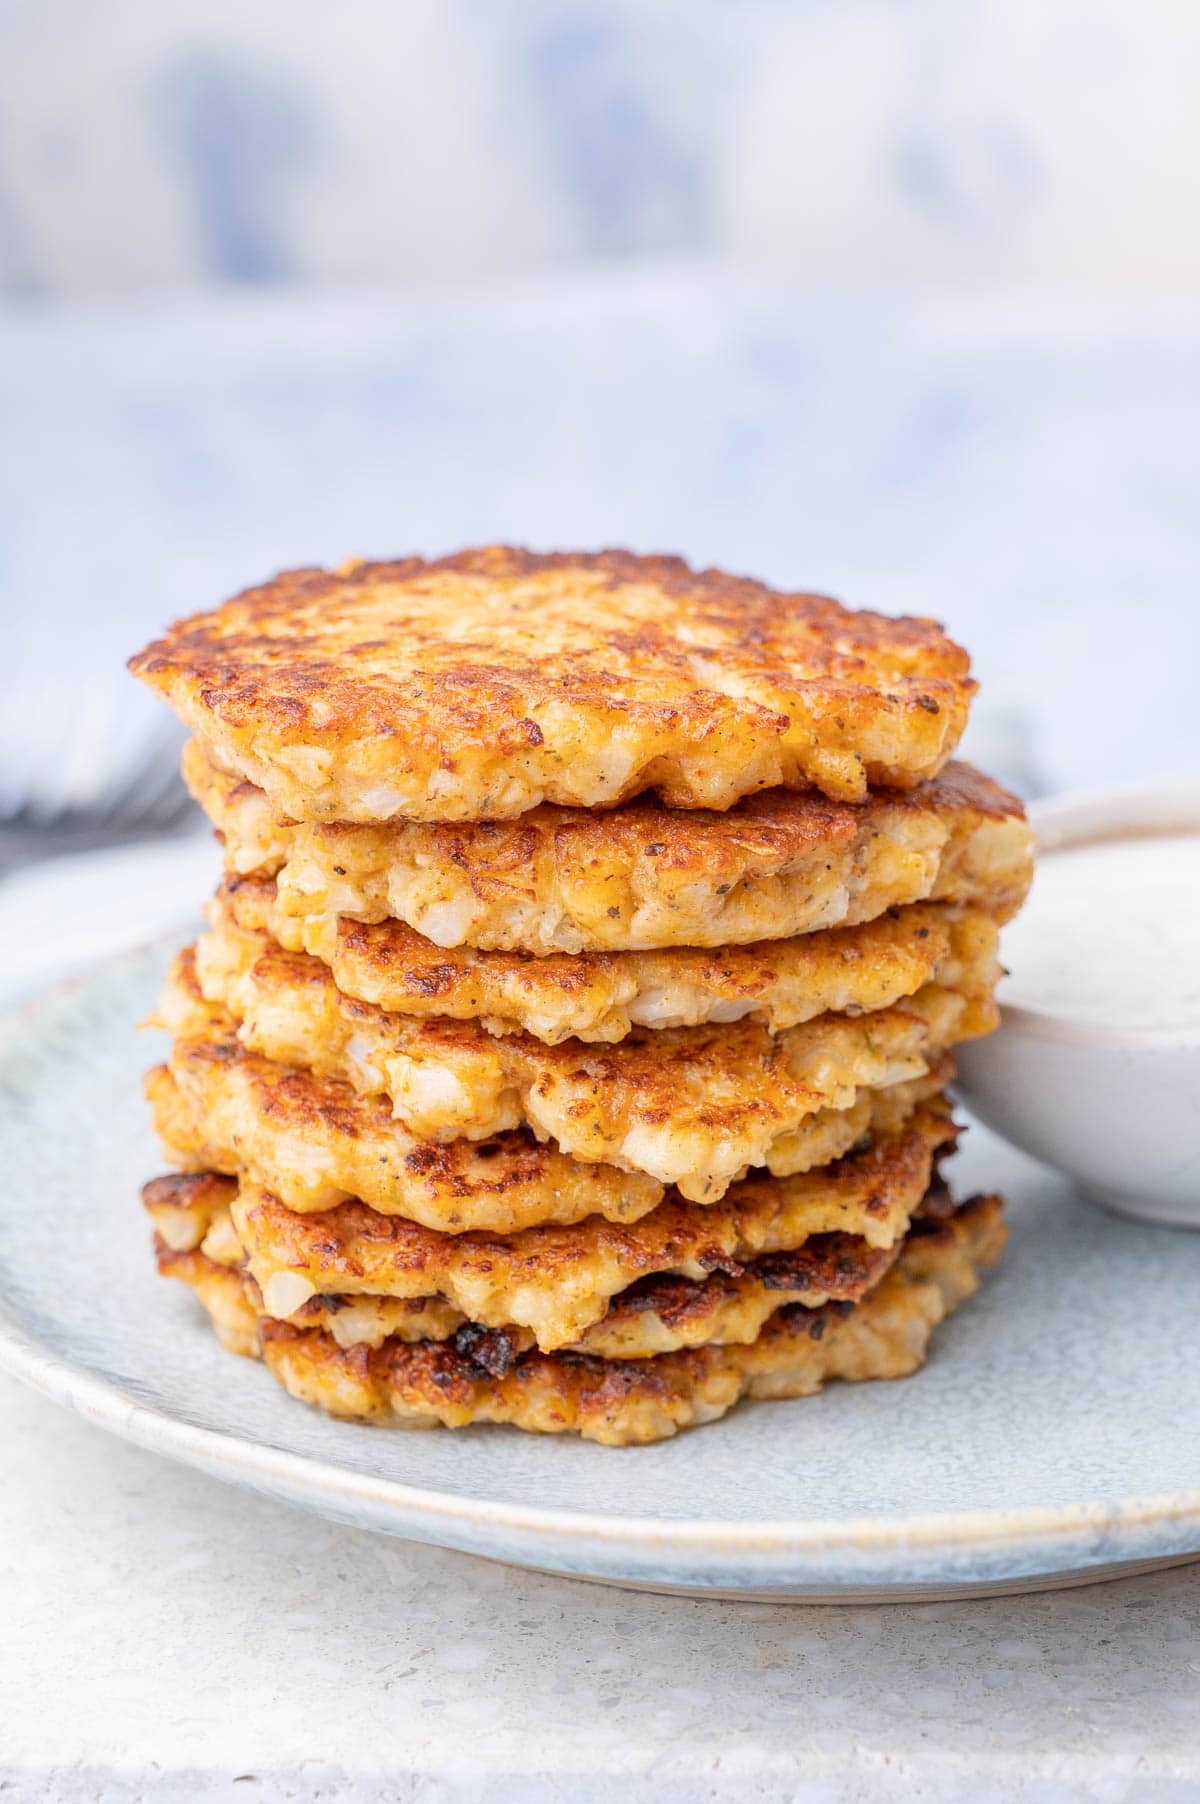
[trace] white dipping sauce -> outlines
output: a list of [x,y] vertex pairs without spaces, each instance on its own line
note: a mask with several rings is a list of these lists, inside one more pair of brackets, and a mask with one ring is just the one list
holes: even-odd
[[1000,989],[1001,1000],[1062,1018],[1114,1027],[1163,1028],[1200,1027],[1200,832],[1124,837],[1041,854],[1033,888],[1022,914],[1005,930],[1002,957],[1011,974]]

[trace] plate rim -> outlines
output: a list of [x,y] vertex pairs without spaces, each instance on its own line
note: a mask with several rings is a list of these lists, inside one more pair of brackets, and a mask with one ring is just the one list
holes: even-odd
[[[1070,1540],[1097,1531],[1129,1534],[1174,1528],[1195,1534],[1188,1552],[1200,1556],[1200,1489],[1018,1509],[941,1511],[907,1516],[863,1515],[847,1518],[774,1518],[735,1520],[588,1513],[471,1497],[355,1470],[325,1458],[281,1448],[233,1430],[196,1424],[140,1400],[121,1384],[53,1351],[21,1325],[7,1304],[0,1301],[0,1368],[58,1404],[131,1443],[232,1483],[280,1486],[295,1501],[366,1504],[396,1512],[397,1522],[423,1518],[435,1524],[508,1531],[567,1549],[602,1542],[629,1555],[706,1554],[725,1559],[761,1555],[887,1554],[900,1549],[949,1559],[987,1550],[1019,1553],[1027,1544]],[[155,934],[66,974],[0,1012],[0,1061],[20,1045],[22,1028],[114,969],[174,945],[172,935]],[[636,1459],[639,1447],[613,1449],[615,1456]],[[1116,1551],[1096,1567],[1120,1563]]]
[[[727,1554],[834,1551],[887,1552],[899,1545],[947,1554],[1115,1528],[1133,1530],[1200,1521],[1200,1490],[1018,1510],[937,1512],[909,1517],[865,1516],[846,1518],[728,1520],[597,1514],[472,1498],[356,1471],[325,1459],[280,1448],[237,1432],[195,1424],[136,1399],[119,1384],[50,1351],[10,1319],[8,1308],[0,1309],[0,1367],[53,1400],[138,1445],[182,1460],[206,1470],[227,1469],[230,1477],[300,1478],[306,1491],[389,1504],[402,1511],[487,1527],[501,1527],[566,1542],[600,1537],[651,1553],[667,1544],[686,1551],[710,1550]],[[636,1457],[638,1448],[621,1448],[616,1454]]]

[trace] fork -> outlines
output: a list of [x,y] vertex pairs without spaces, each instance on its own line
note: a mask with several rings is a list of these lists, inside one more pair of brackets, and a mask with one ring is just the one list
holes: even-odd
[[145,716],[123,679],[92,676],[56,680],[50,693],[44,678],[7,684],[0,721],[0,873],[45,856],[171,834],[186,822],[192,808],[177,767],[182,732],[173,720]]

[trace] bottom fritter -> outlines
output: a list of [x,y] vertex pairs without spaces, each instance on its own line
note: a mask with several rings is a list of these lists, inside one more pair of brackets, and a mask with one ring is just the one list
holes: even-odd
[[341,1346],[363,1340],[377,1346],[409,1322],[408,1303],[443,1298],[449,1325],[414,1337],[444,1339],[465,1322],[527,1334],[518,1349],[585,1352],[607,1358],[642,1358],[716,1340],[752,1342],[768,1316],[784,1304],[856,1301],[884,1275],[916,1214],[924,1210],[939,1156],[958,1132],[944,1103],[918,1106],[902,1132],[880,1137],[846,1158],[800,1178],[749,1180],[709,1207],[674,1200],[628,1227],[595,1219],[564,1228],[535,1228],[507,1238],[475,1233],[449,1237],[351,1202],[319,1215],[295,1215],[259,1187],[210,1174],[172,1174],[147,1183],[142,1198],[156,1228],[160,1266],[169,1275],[189,1276],[178,1256],[198,1253],[220,1265],[238,1265],[259,1287],[253,1309],[300,1327],[328,1329]]
[[475,1422],[506,1423],[534,1433],[574,1432],[606,1445],[644,1444],[668,1438],[683,1428],[717,1420],[740,1398],[791,1398],[814,1394],[830,1379],[857,1381],[908,1376],[922,1364],[933,1328],[976,1291],[979,1270],[994,1263],[1004,1247],[1005,1230],[999,1198],[982,1196],[946,1217],[928,1216],[915,1221],[892,1270],[859,1302],[783,1306],[771,1315],[751,1344],[708,1345],[642,1359],[604,1359],[572,1352],[519,1351],[506,1332],[462,1325],[448,1339],[422,1338],[445,1330],[434,1299],[413,1300],[410,1319],[380,1345],[339,1345],[331,1333],[262,1317],[254,1308],[254,1291],[235,1270],[192,1253],[171,1262],[171,1273],[193,1285],[225,1345],[237,1353],[259,1352],[275,1377],[292,1395],[340,1418],[390,1426],[459,1428]]

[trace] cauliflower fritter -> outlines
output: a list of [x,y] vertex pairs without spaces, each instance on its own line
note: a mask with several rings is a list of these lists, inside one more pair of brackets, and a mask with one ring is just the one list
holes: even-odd
[[450,1339],[412,1342],[392,1335],[376,1348],[364,1341],[343,1347],[326,1331],[261,1317],[251,1331],[252,1301],[235,1311],[215,1294],[239,1280],[220,1265],[207,1265],[207,1282],[195,1285],[227,1343],[239,1351],[260,1351],[270,1372],[292,1395],[339,1418],[396,1427],[464,1427],[475,1422],[506,1423],[530,1432],[573,1432],[610,1446],[658,1442],[685,1428],[717,1420],[742,1397],[777,1400],[812,1395],[831,1380],[861,1381],[908,1376],[922,1365],[934,1327],[976,1292],[980,1270],[994,1263],[1003,1251],[1005,1231],[999,1198],[977,1198],[944,1221],[909,1235],[893,1268],[858,1304],[833,1302],[815,1310],[796,1303],[776,1309],[751,1343],[710,1344],[639,1359],[605,1359],[574,1352],[516,1351],[504,1337],[467,1326]]
[[653,788],[674,808],[723,808],[757,789],[811,784],[837,799],[862,800],[869,784],[907,788],[938,771],[961,737],[974,689],[967,656],[933,620],[852,612],[827,597],[777,592],[751,580],[691,569],[679,559],[612,552],[542,556],[497,545],[426,563],[418,559],[289,571],[173,628],[129,661],[132,671],[160,692],[224,767],[262,786],[278,810],[298,820],[510,820],[545,801],[601,809]]
[[746,1168],[765,1165],[779,1176],[789,1172],[792,1141],[808,1117],[822,1110],[843,1110],[866,1088],[882,1088],[922,1075],[946,1049],[994,1027],[997,929],[987,916],[966,914],[949,923],[947,952],[931,983],[887,1009],[855,1016],[826,1014],[776,1036],[755,1020],[696,1028],[635,1031],[617,1045],[597,1047],[570,1041],[551,1047],[525,1034],[494,1038],[477,1021],[422,1021],[344,997],[321,960],[283,952],[266,937],[217,928],[176,960],[163,995],[162,1023],[186,1040],[233,1028],[248,1052],[346,1084],[362,1096],[383,1096],[408,1134],[437,1143],[489,1139],[524,1125],[574,1159],[647,1174],[695,1201],[716,1200]]
[[[931,984],[893,1008],[863,1017],[824,1016],[775,1038],[754,1021],[709,1028],[637,1032],[615,1046],[596,1048],[569,1041],[553,1048],[527,1037],[492,1038],[477,1024],[416,1022],[343,999],[320,961],[309,961],[308,988],[278,967],[295,956],[273,951],[228,987],[232,1011],[203,996],[188,952],[176,959],[164,993],[161,1020],[176,1035],[170,1069],[195,1106],[209,1138],[243,1148],[243,1162],[282,1194],[321,1192],[343,1160],[347,1124],[362,1124],[355,1167],[374,1161],[373,1187],[392,1189],[391,1172],[438,1167],[472,1189],[490,1191],[520,1166],[586,1202],[580,1168],[651,1184],[654,1200],[670,1184],[691,1200],[713,1202],[748,1169],[764,1165],[777,1176],[811,1167],[810,1129],[851,1110],[861,1094],[925,1076],[952,1045],[992,1028],[997,1014],[990,990],[995,948],[989,938],[956,973],[962,989]],[[591,1205],[608,1215],[620,1188],[612,1182]],[[390,1122],[390,1158],[377,1144]]]
[[[858,1014],[885,1007],[929,982],[948,951],[953,904],[913,904],[857,926],[716,950],[674,948],[651,952],[534,955],[438,947],[404,923],[391,920],[369,925],[341,917],[327,962],[343,994],[405,1016],[481,1021],[491,1034],[528,1033],[552,1046],[568,1038],[607,1043],[622,1040],[635,1027],[658,1029],[731,1022],[753,1017],[775,1034],[829,1011]],[[266,935],[292,952],[308,951],[302,921],[281,908],[274,879],[228,875],[208,909],[215,927]]]
[[291,1319],[313,1299],[336,1299],[341,1309],[365,1299],[351,1338],[373,1338],[379,1298],[415,1302],[441,1298],[478,1325],[528,1329],[544,1350],[579,1342],[631,1286],[667,1275],[701,1284],[715,1272],[737,1277],[766,1258],[786,1261],[818,1236],[856,1244],[864,1257],[895,1247],[927,1193],[936,1161],[955,1139],[956,1128],[942,1100],[917,1105],[909,1117],[842,1160],[802,1176],[780,1180],[759,1176],[736,1185],[720,1203],[702,1207],[670,1197],[634,1224],[616,1224],[594,1217],[566,1227],[539,1225],[506,1237],[480,1232],[442,1234],[399,1216],[383,1216],[356,1201],[309,1216],[291,1211],[265,1187],[243,1177],[239,1185],[209,1173],[154,1180],[142,1195],[164,1247],[181,1254],[199,1250],[217,1262],[244,1264],[262,1292],[264,1313]]
[[726,947],[775,940],[874,919],[892,907],[925,900],[972,904],[1004,921],[1020,906],[1032,876],[1033,837],[1018,800],[965,764],[950,764],[938,779],[903,796],[874,792],[857,808],[813,794],[771,790],[720,814],[668,810],[644,799],[606,814],[544,806],[516,822],[434,826],[398,821],[387,826],[319,825],[292,822],[276,814],[262,790],[219,772],[192,741],[182,761],[189,787],[220,833],[230,871],[276,878],[276,934],[286,946],[333,959],[342,917],[365,923],[402,921],[436,945],[544,954]]

